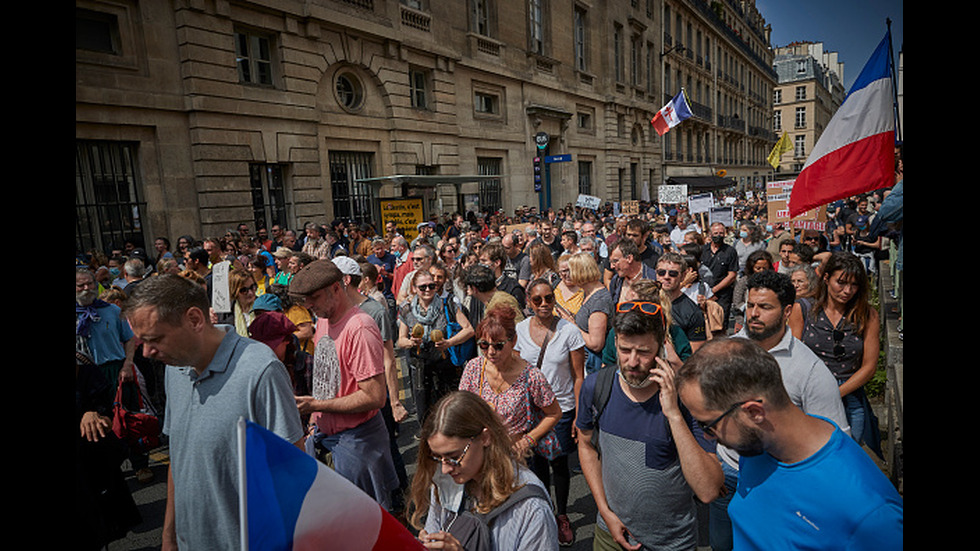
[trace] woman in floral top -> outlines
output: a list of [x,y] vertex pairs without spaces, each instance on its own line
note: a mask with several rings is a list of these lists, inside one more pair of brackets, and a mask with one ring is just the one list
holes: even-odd
[[[510,307],[500,306],[490,309],[477,327],[476,334],[482,355],[468,362],[462,374],[459,389],[471,392],[480,396],[500,415],[512,439],[515,452],[520,456],[528,455],[544,437],[549,441],[556,440],[553,430],[561,416],[561,409],[547,380],[541,371],[524,360],[514,350],[517,338],[514,312]],[[539,410],[543,415],[535,415],[535,410]]]

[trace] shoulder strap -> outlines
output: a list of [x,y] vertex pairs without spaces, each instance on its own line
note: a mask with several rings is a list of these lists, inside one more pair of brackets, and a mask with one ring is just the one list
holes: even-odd
[[618,368],[616,365],[610,365],[599,370],[596,374],[596,381],[593,393],[592,403],[593,413],[593,429],[590,442],[597,451],[599,450],[598,437],[598,421],[608,401]]
[[[540,348],[539,356],[537,362],[537,368],[540,369],[542,364],[546,349],[552,335],[552,330],[550,326],[547,330],[545,337]],[[530,331],[530,324],[529,329]]]
[[486,525],[490,526],[498,516],[518,503],[526,499],[534,497],[538,497],[548,501],[550,507],[550,497],[545,493],[543,489],[536,485],[528,483],[521,487],[507,498],[501,505],[485,514],[480,516]]

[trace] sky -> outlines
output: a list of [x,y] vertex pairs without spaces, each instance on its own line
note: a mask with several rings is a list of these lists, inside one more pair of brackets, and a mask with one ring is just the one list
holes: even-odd
[[844,87],[847,92],[888,29],[886,18],[891,20],[893,59],[898,64],[898,52],[902,50],[903,30],[903,0],[756,0],[756,6],[772,29],[771,42],[772,47],[780,47],[796,41],[823,42],[825,51],[837,51],[839,61],[844,63]]

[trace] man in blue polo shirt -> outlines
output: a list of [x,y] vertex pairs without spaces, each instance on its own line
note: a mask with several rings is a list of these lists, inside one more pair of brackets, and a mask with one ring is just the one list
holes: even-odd
[[682,401],[702,426],[705,433],[740,454],[738,485],[728,509],[732,524],[734,550],[831,549],[870,550],[903,548],[903,499],[866,452],[836,424],[826,418],[807,414],[793,403],[785,387],[777,359],[753,341],[741,338],[713,339],[692,356],[678,372],[675,382]]

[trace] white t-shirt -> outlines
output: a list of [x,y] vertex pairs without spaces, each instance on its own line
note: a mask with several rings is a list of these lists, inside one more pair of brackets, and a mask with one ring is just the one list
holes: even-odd
[[[584,340],[576,325],[564,319],[559,319],[554,334],[548,343],[540,369],[549,383],[563,412],[574,410],[576,406],[574,392],[574,380],[571,368],[569,353],[585,346]],[[540,347],[531,339],[529,325],[532,318],[527,318],[516,325],[517,339],[516,349],[524,360],[533,366],[537,366]]]

